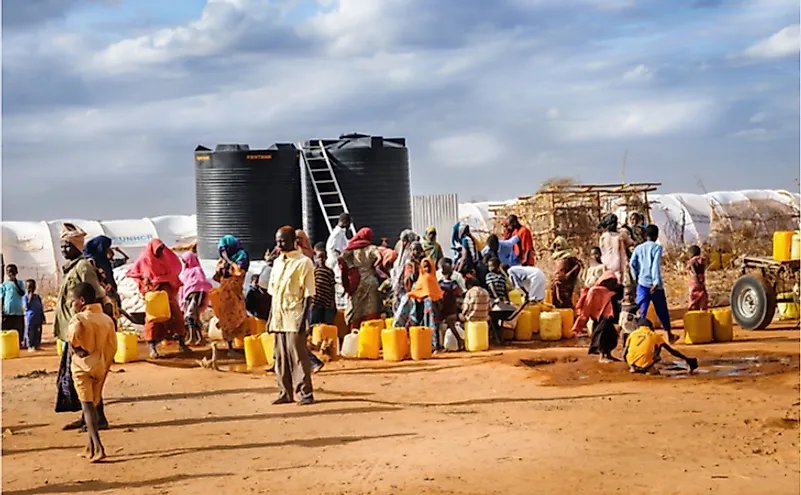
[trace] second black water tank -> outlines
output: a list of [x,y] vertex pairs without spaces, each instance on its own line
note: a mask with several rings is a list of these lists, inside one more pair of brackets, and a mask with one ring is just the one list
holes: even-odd
[[280,143],[265,149],[251,150],[248,145],[218,145],[213,151],[200,145],[195,151],[195,170],[198,246],[198,253],[201,259],[218,259],[217,243],[223,235],[233,235],[240,239],[252,260],[262,259],[266,250],[275,246],[275,231],[283,225],[301,227],[301,194],[298,152],[294,145]]
[[[341,135],[338,140],[322,140],[356,228],[371,227],[374,232],[374,243],[379,244],[382,237],[386,237],[392,246],[402,231],[411,227],[411,201],[408,151],[404,138],[387,138],[357,134]],[[329,234],[308,173],[304,168],[304,227],[313,242],[325,242]],[[311,140],[304,143],[304,149],[310,150],[317,146],[319,140]]]

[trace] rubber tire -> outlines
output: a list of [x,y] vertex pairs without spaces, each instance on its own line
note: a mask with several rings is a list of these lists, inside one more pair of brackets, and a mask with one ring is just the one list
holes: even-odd
[[[775,290],[760,275],[750,274],[742,277],[737,280],[732,290],[730,299],[733,318],[738,325],[745,330],[759,330],[767,328],[772,321],[777,307]],[[750,290],[756,292],[756,310],[754,315],[750,318],[746,316],[738,305],[741,294]]]

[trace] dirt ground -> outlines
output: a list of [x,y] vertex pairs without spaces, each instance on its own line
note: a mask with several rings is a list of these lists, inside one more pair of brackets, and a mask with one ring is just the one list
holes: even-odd
[[101,434],[110,458],[103,464],[91,465],[76,456],[85,445],[85,435],[60,429],[78,415],[53,413],[57,359],[54,348],[2,362],[2,493],[18,495],[98,492],[134,494],[203,493],[266,493],[280,489],[282,493],[347,494],[513,494],[555,493],[632,494],[799,494],[799,334],[797,322],[761,332],[737,331],[735,343],[679,347],[700,359],[702,368],[693,377],[667,360],[663,377],[632,376],[622,364],[600,364],[573,340],[548,347],[542,341],[475,354],[447,354],[421,362],[335,361],[314,377],[316,406],[270,405],[276,393],[273,374],[199,369],[192,358],[115,365],[105,388],[106,408],[112,429]]

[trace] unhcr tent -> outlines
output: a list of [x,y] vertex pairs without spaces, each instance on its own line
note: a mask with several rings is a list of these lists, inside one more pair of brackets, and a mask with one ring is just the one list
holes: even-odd
[[662,241],[673,244],[694,244],[699,243],[726,244],[732,233],[739,232],[747,236],[766,237],[778,230],[797,230],[799,226],[799,212],[801,208],[801,195],[785,191],[767,190],[744,190],[740,191],[714,192],[701,195],[695,194],[670,194],[649,196],[652,222],[660,227]]
[[2,222],[2,245],[3,263],[8,264],[12,263],[18,265],[21,279],[36,279],[42,294],[53,293],[59,284],[59,269],[65,262],[60,251],[59,233],[63,223],[68,222],[74,223],[87,232],[87,240],[98,235],[105,235],[111,238],[114,246],[120,247],[131,259],[135,259],[148,242],[155,237],[161,239],[169,246],[194,242],[197,236],[195,216],[164,216],[137,220],[92,221],[77,219],[65,219],[48,222]]

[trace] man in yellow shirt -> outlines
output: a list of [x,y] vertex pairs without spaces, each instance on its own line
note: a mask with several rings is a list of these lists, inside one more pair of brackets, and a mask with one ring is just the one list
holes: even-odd
[[639,328],[630,334],[627,338],[623,352],[623,358],[629,366],[632,373],[660,374],[654,365],[661,360],[660,352],[664,349],[674,356],[685,361],[691,374],[698,366],[697,358],[689,358],[671,347],[653,328],[653,324],[648,319],[644,318],[639,321]]
[[89,441],[83,456],[95,463],[105,458],[105,452],[99,436],[99,418],[97,407],[101,399],[103,387],[117,349],[117,345],[114,321],[103,312],[102,305],[98,302],[96,292],[92,285],[82,281],[72,289],[72,305],[75,313],[69,324],[67,339],[71,356],[70,368],[75,387],[83,412]]
[[272,404],[284,404],[293,402],[295,393],[299,398],[299,405],[308,405],[314,403],[309,352],[307,346],[307,321],[312,299],[315,294],[314,267],[312,260],[295,248],[295,230],[287,225],[276,232],[276,243],[281,254],[275,259],[268,286],[268,292],[272,298],[270,317],[268,328],[270,332],[275,334],[275,370],[280,395]]

